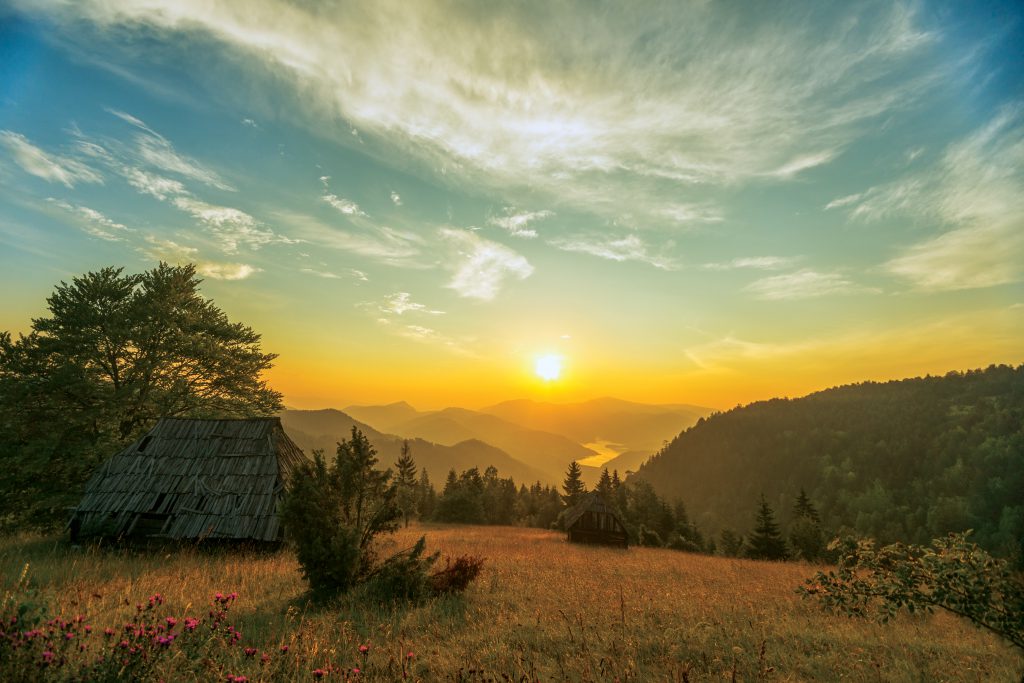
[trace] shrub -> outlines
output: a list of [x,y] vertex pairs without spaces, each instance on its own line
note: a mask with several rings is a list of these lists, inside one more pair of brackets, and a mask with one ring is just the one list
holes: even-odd
[[911,612],[944,609],[998,635],[1019,648],[1024,649],[1024,578],[1004,560],[991,557],[974,543],[967,542],[967,532],[932,540],[931,548],[897,543],[876,550],[873,540],[836,539],[828,548],[840,552],[837,571],[819,572],[797,590],[804,596],[816,598],[826,607],[850,616],[873,617],[884,623],[903,608]]
[[375,602],[381,603],[401,601],[418,602],[431,595],[430,569],[439,556],[438,552],[423,558],[425,547],[425,538],[421,537],[411,550],[398,553],[390,557],[380,565],[368,579],[366,587],[368,597]]
[[376,452],[362,433],[353,426],[351,440],[339,442],[334,460],[328,468],[321,451],[314,451],[312,461],[294,471],[281,511],[282,521],[295,547],[299,563],[313,593],[323,596],[345,592],[369,577],[378,567],[372,543],[376,536],[396,530],[401,513],[395,502],[396,490],[390,479],[390,471],[375,471]]
[[657,531],[641,525],[637,534],[638,544],[642,546],[655,547],[663,547],[663,542]]
[[429,585],[432,592],[437,595],[463,592],[472,581],[476,579],[482,569],[484,562],[484,558],[464,555],[456,558],[453,562],[450,558],[446,558],[446,564],[445,568],[435,572],[429,577]]
[[312,461],[301,467],[293,474],[282,508],[282,520],[294,546],[300,566],[314,596],[324,598],[347,592],[356,586],[364,585],[368,598],[378,602],[407,601],[415,602],[434,594],[464,589],[478,575],[483,559],[459,558],[456,563],[435,574],[429,572],[439,554],[424,556],[425,540],[422,536],[414,547],[383,559],[378,558],[373,540],[380,535],[395,532],[402,514],[395,502],[396,486],[390,481],[391,471],[375,471],[376,452],[362,433],[353,426],[351,440],[339,442],[335,459],[329,467],[320,452],[315,450]]

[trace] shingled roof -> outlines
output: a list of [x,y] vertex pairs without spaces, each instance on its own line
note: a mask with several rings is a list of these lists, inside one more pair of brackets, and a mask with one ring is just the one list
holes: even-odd
[[565,512],[564,520],[568,541],[573,542],[606,544],[627,547],[629,543],[628,534],[615,509],[596,490],[585,494],[580,502]]
[[277,506],[292,471],[306,459],[303,453],[285,433],[278,418],[267,418],[215,420],[163,418],[144,436],[109,459],[88,482],[82,501],[72,515],[72,530],[80,529],[82,535],[153,536],[177,539],[219,538],[276,541],[282,538]]
[[614,508],[596,491],[592,491],[585,494],[582,500],[571,508],[566,511],[564,521],[566,527],[570,527],[576,523],[584,513],[589,511],[593,512],[610,514],[617,519],[619,515]]

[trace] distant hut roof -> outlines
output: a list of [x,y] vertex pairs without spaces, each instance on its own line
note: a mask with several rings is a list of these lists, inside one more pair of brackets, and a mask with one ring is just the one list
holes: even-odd
[[585,494],[581,501],[565,512],[564,523],[568,533],[568,540],[575,542],[607,544],[628,547],[628,535],[620,519],[617,511],[596,490]]
[[82,500],[72,518],[84,534],[155,536],[174,538],[219,538],[275,541],[283,537],[277,512],[279,499],[293,470],[305,460],[305,456],[284,431],[278,417],[268,418],[211,420],[199,419],[162,418],[149,432],[104,463],[88,483]]

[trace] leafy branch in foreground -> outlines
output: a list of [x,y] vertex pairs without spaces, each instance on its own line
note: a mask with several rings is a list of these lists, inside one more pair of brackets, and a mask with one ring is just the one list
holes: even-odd
[[884,624],[901,609],[931,612],[936,608],[944,609],[996,634],[1019,648],[1024,649],[1024,578],[1004,560],[992,557],[967,539],[969,531],[933,540],[930,547],[896,543],[877,549],[873,540],[836,539],[828,548],[840,554],[836,571],[819,572],[796,591],[804,596],[816,598],[827,608],[849,616],[873,617]]

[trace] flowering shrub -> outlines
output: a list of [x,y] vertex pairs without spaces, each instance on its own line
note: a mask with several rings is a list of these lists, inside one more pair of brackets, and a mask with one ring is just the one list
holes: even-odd
[[45,607],[28,585],[26,569],[16,586],[5,594],[0,610],[0,679],[7,681],[132,681],[165,680],[168,671],[176,677],[234,683],[280,680],[326,679],[346,681],[395,680],[413,679],[413,651],[377,655],[369,642],[352,649],[348,662],[308,661],[293,654],[291,645],[284,643],[267,650],[243,644],[244,634],[231,623],[230,610],[239,596],[235,593],[215,593],[203,615],[176,615],[166,608],[164,597],[159,592],[136,604],[133,617],[115,625],[98,626],[86,613],[70,617],[47,617]]

